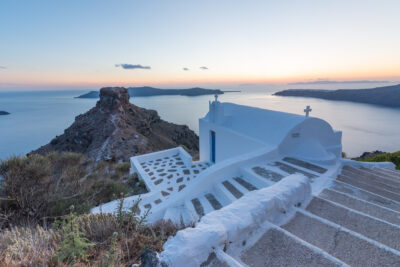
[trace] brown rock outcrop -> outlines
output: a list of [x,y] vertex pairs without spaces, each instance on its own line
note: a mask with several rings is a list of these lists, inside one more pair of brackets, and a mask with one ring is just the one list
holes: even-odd
[[38,153],[43,154],[52,151],[67,151],[83,153],[88,157],[97,161],[101,159],[119,161],[123,160],[126,161],[132,156],[170,148],[182,145],[189,149],[192,155],[197,155],[199,146],[198,143],[198,136],[185,125],[178,125],[161,120],[156,111],[137,107],[129,102],[129,94],[126,88],[118,87],[109,87],[100,89],[100,99],[94,108],[83,114],[77,116],[74,123],[70,127],[66,129],[62,135],[56,137],[48,144],[30,153]]

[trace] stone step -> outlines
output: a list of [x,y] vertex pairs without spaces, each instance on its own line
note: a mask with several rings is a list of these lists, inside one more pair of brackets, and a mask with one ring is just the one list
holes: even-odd
[[207,214],[215,210],[213,206],[212,207],[211,203],[206,199],[205,194],[198,197],[198,198],[200,202],[203,207],[204,211],[204,214]]
[[372,170],[370,169],[362,168],[358,169],[362,171],[368,172],[382,179],[382,178],[391,182],[388,183],[392,183],[398,186],[399,188],[400,182],[400,178],[396,177],[393,175],[382,172],[377,169]]
[[274,183],[279,181],[286,176],[268,169],[266,166],[256,166],[252,168],[252,172],[253,172],[258,175],[258,176],[263,178]]
[[342,193],[328,189],[324,189],[320,194],[319,197],[333,202],[338,203],[349,208],[356,210],[374,217],[400,226],[400,213],[366,201],[358,199]]
[[310,245],[305,242],[300,240],[285,230],[273,228],[267,231],[253,246],[242,253],[241,258],[242,262],[252,267],[269,266],[341,266],[338,260],[326,257],[321,250]]
[[244,179],[245,178],[239,177],[234,177],[233,180],[242,187],[246,189],[248,191],[253,191],[259,189],[251,183]]
[[311,179],[317,177],[317,175],[304,171],[292,166],[282,162],[278,161],[271,163],[271,166],[275,166],[279,168],[281,170],[289,174],[293,174],[298,173],[302,174]]
[[372,171],[378,174],[385,175],[388,177],[389,177],[398,181],[400,180],[400,171],[394,171],[387,169],[380,168],[376,168],[372,170]]
[[216,198],[213,194],[209,193],[208,193],[204,195],[206,196],[205,197],[210,204],[213,208],[214,210],[218,210],[222,208],[223,207],[222,205]]
[[400,179],[400,170],[394,170],[383,168],[377,168],[375,169],[388,174],[398,178]]
[[350,167],[349,170],[355,172],[359,172],[357,173],[363,174],[372,178],[373,179],[374,178],[379,181],[381,181],[383,180],[385,184],[389,184],[394,186],[398,188],[400,188],[400,179],[399,179],[388,174],[386,174],[380,173],[375,170],[360,168]]
[[239,191],[240,190],[236,188],[230,181],[226,180],[222,182],[222,185],[237,199],[241,198],[243,196],[243,192]]
[[346,229],[315,216],[309,215],[305,212],[297,212],[292,220],[283,226],[284,229],[311,244],[325,251],[334,257],[342,261],[351,266],[398,266],[400,260],[400,256],[396,251],[378,243],[351,232]]
[[294,158],[290,157],[284,157],[283,160],[294,165],[296,165],[303,168],[308,169],[315,172],[322,174],[324,174],[327,170],[327,169],[317,165]]
[[375,175],[370,172],[369,172],[354,168],[347,168],[342,170],[342,174],[347,176],[350,177],[361,180],[362,182],[367,183],[371,185],[378,186],[383,189],[394,192],[395,193],[400,193],[400,184],[399,182],[388,179]]
[[223,206],[224,206],[228,205],[236,200],[236,196],[235,198],[226,188],[222,183],[215,183],[214,186],[214,190],[215,194],[213,195],[217,196]]
[[191,201],[196,212],[199,217],[200,218],[204,216],[205,214],[204,208],[199,199],[197,198],[192,199]]
[[193,204],[191,200],[187,200],[186,202],[185,200],[185,207],[187,215],[190,219],[192,222],[196,222],[200,220],[201,217],[200,217],[195,209]]
[[397,202],[400,202],[400,195],[395,193],[378,187],[373,185],[371,185],[360,180],[354,179],[354,177],[349,177],[345,175],[339,175],[336,179],[343,182],[354,186],[365,190],[384,197],[387,198],[391,199]]
[[355,211],[318,197],[314,197],[305,210],[327,220],[370,238],[397,250],[400,250],[400,227],[397,226]]
[[180,220],[180,224],[187,226],[194,222],[192,217],[189,215],[185,206],[186,205],[179,205],[181,206],[171,207],[167,208],[164,215],[163,219],[166,221],[170,220],[174,222],[178,216],[180,217],[179,222]]
[[400,212],[400,203],[373,193],[364,190],[346,183],[341,182],[337,180],[333,182],[331,187],[333,190],[341,192],[346,194],[372,203],[381,206],[395,211]]

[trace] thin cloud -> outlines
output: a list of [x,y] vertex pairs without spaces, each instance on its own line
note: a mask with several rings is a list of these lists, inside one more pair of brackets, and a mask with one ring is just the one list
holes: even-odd
[[0,66],[0,69],[6,69],[6,67],[4,66]]
[[124,69],[151,69],[151,67],[149,66],[145,66],[138,64],[116,64],[115,67],[120,67]]
[[184,71],[189,71],[189,68],[184,67],[183,70]]
[[208,67],[204,66],[201,66],[200,69],[203,70],[208,70]]

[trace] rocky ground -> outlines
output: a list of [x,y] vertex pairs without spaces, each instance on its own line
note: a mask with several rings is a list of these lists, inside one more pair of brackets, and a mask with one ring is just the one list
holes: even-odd
[[46,154],[51,151],[65,152],[65,151],[82,153],[87,157],[97,161],[101,159],[119,161],[127,161],[132,156],[157,151],[183,145],[192,155],[197,156],[199,147],[198,142],[198,136],[185,125],[178,125],[164,121],[159,116],[156,111],[137,107],[129,102],[129,94],[127,88],[117,87],[108,87],[100,89],[100,98],[95,107],[83,114],[77,116],[74,123],[64,131],[64,134],[56,137],[48,144],[30,153]]

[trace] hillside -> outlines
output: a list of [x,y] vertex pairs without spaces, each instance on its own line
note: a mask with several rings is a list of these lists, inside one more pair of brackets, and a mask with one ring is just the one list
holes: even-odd
[[281,96],[307,97],[338,101],[349,101],[353,102],[371,104],[384,106],[391,107],[400,107],[400,83],[399,85],[380,87],[369,89],[350,89],[328,90],[302,89],[290,89],[278,92],[273,95]]
[[[145,86],[143,87],[128,87],[128,91],[131,97],[145,97],[149,96],[172,95],[191,96],[210,95],[219,94],[223,94],[224,92],[218,89],[207,89],[201,88],[195,87],[197,88],[181,89],[161,89]],[[83,94],[75,98],[99,98],[99,91],[91,91],[89,93]]]
[[127,161],[132,156],[170,148],[183,145],[195,156],[198,152],[198,136],[185,125],[178,125],[161,120],[156,111],[141,108],[129,103],[129,96],[127,88],[115,87],[109,87],[100,89],[100,98],[95,107],[87,112],[76,117],[74,122],[70,127],[66,129],[62,135],[56,137],[48,144],[32,152],[33,153],[45,154],[51,151],[66,152],[75,152],[84,154],[88,158],[93,159],[97,161],[102,159],[119,161],[120,160]]

